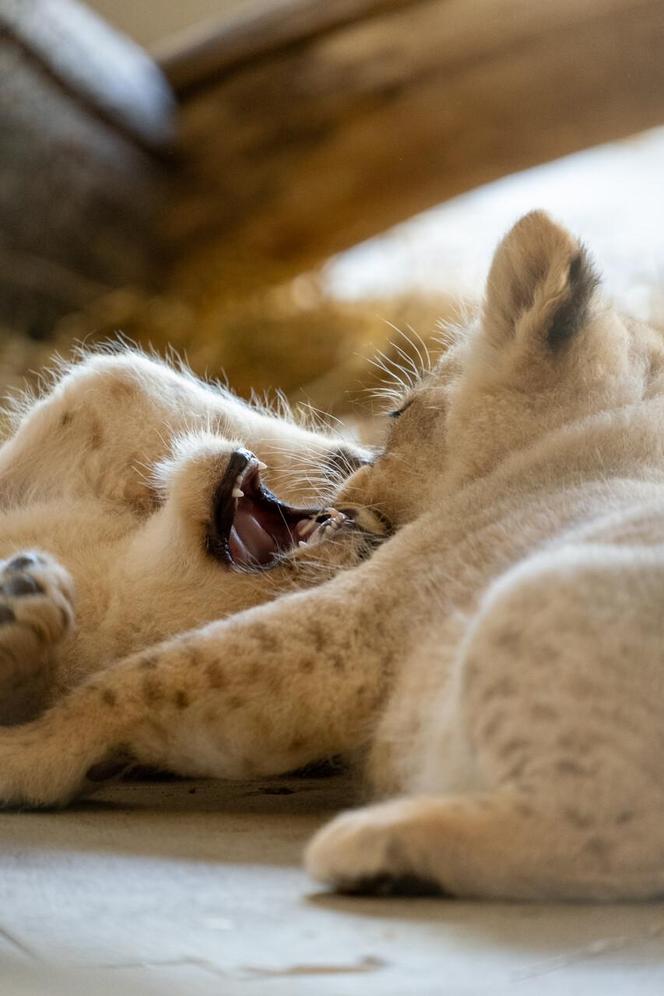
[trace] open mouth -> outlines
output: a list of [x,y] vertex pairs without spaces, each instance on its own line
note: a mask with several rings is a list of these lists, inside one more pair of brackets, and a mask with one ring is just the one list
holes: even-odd
[[226,473],[214,493],[212,515],[207,535],[207,549],[217,558],[231,565],[260,569],[268,567],[301,543],[309,542],[321,523],[326,522],[333,513],[316,508],[297,508],[283,503],[261,482],[260,472],[264,467],[251,452],[239,449],[232,454]]

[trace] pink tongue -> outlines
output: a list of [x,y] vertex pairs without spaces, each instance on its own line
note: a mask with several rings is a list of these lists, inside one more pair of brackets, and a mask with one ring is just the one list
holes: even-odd
[[261,526],[251,513],[240,508],[237,512],[229,538],[229,544],[234,559],[244,562],[251,561],[263,563],[271,558],[275,552],[276,546],[274,540]]

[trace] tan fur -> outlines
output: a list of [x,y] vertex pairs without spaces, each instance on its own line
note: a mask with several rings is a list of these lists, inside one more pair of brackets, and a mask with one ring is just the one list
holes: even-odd
[[601,303],[586,256],[573,238],[540,213],[516,225],[496,253],[482,314],[404,400],[381,457],[352,476],[337,500],[369,505],[392,521],[396,533],[369,558],[310,591],[296,592],[127,657],[80,686],[41,719],[0,735],[0,795],[10,803],[61,803],[88,787],[90,767],[123,750],[145,762],[225,777],[275,773],[329,752],[368,749],[367,779],[376,794],[393,798],[338,817],[314,839],[306,857],[312,875],[339,888],[370,889],[396,883],[428,883],[455,895],[530,898],[643,898],[664,892],[664,709],[662,672],[664,639],[664,348],[659,333],[624,320]]

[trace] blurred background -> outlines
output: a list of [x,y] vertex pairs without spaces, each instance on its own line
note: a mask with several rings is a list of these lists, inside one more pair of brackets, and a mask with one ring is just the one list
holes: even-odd
[[0,384],[8,389],[78,343],[92,344],[118,333],[163,353],[174,347],[201,375],[224,376],[239,393],[285,391],[291,400],[345,416],[371,411],[365,390],[378,382],[367,359],[380,349],[397,359],[404,342],[397,329],[430,341],[440,319],[454,321],[477,300],[495,243],[521,212],[546,207],[588,242],[620,307],[656,322],[664,317],[664,205],[661,170],[664,163],[664,4],[658,0],[561,0],[554,6],[517,0],[157,0],[0,0]]

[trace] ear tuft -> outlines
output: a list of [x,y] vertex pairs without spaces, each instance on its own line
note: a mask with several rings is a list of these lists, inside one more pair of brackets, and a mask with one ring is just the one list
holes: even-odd
[[537,211],[525,216],[511,229],[497,248],[489,275],[484,306],[484,328],[489,339],[497,348],[510,341],[537,342],[555,350],[560,348],[582,328],[588,317],[592,298],[599,281],[586,250],[571,234],[551,220],[545,212]]
[[573,256],[569,266],[565,295],[553,313],[547,335],[548,344],[553,349],[560,347],[583,327],[588,317],[589,307],[594,293],[600,282],[599,278],[584,246],[580,245],[577,253]]

